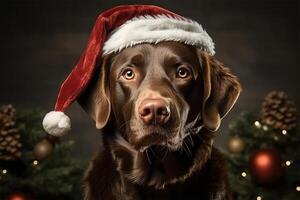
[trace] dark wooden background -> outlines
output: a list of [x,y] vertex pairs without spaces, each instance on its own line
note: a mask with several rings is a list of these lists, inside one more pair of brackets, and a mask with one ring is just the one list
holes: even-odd
[[[237,104],[224,121],[216,141],[217,146],[226,147],[226,128],[230,120],[244,110],[253,110],[259,112],[260,104],[265,94],[269,91],[275,89],[286,91],[299,107],[300,103],[300,90],[299,77],[300,60],[299,49],[300,45],[299,0],[293,0],[189,0],[126,1],[116,0],[95,1],[51,0],[47,1],[35,0],[11,0],[1,1],[0,24],[0,52],[0,103],[11,103],[18,107],[38,107],[46,111],[53,109],[59,86],[74,66],[85,46],[88,36],[98,14],[106,9],[116,5],[137,3],[144,4],[155,4],[169,9],[200,22],[216,42],[216,57],[230,67],[239,78],[243,86],[243,92]],[[95,129],[93,123],[75,102],[68,112],[72,119],[73,125],[72,133],[64,139],[74,139],[76,143],[74,155],[78,157],[89,158],[100,141],[99,133]]]

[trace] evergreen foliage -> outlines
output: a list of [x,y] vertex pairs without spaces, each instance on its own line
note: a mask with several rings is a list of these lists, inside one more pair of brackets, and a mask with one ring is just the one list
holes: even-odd
[[[83,199],[83,192],[81,184],[82,182],[83,170],[86,166],[86,162],[72,158],[71,154],[73,143],[72,141],[62,142],[56,144],[52,153],[45,159],[40,161],[36,161],[33,151],[35,145],[47,135],[42,131],[41,121],[43,116],[39,111],[27,110],[21,112],[17,110],[16,123],[16,128],[18,129],[21,136],[22,148],[22,155],[20,159],[9,161],[0,160],[0,199],[4,199],[9,195],[18,192],[28,194],[34,199],[52,200],[57,199],[69,200]],[[7,170],[4,175],[3,170]]]
[[[229,137],[234,138],[239,137],[246,145],[242,152],[236,153],[224,151],[228,166],[230,183],[233,190],[236,194],[236,200],[292,200],[300,199],[300,189],[300,164],[299,160],[300,156],[300,150],[299,146],[300,142],[300,133],[297,127],[287,131],[283,130],[273,129],[261,123],[261,120],[258,115],[251,113],[243,113],[229,125]],[[274,149],[281,154],[282,161],[282,165],[284,169],[284,174],[282,179],[278,182],[271,185],[261,185],[257,184],[249,171],[249,158],[256,150],[268,148]]]

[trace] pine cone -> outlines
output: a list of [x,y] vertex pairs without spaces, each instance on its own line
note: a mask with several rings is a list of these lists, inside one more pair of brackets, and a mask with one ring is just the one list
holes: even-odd
[[262,108],[261,112],[262,116],[262,122],[272,128],[282,130],[289,130],[295,127],[296,126],[297,118],[297,111],[294,103],[288,100],[287,96],[284,92],[280,91],[270,91],[272,92],[268,93],[264,100],[262,104]]
[[21,156],[21,150],[22,144],[20,141],[20,135],[18,129],[15,128],[16,114],[15,116],[16,111],[14,107],[11,105],[5,105],[1,107],[0,108],[0,160],[15,160]]

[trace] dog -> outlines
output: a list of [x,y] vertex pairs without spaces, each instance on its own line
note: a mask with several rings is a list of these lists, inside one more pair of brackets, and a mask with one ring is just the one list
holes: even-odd
[[235,103],[241,91],[241,86],[236,76],[232,75],[228,68],[202,50],[179,42],[165,41],[155,44],[140,44],[124,49],[118,53],[112,53],[101,58],[96,74],[88,88],[79,98],[79,103],[83,108],[95,121],[97,128],[102,128],[103,144],[87,169],[84,180],[85,184],[85,200],[113,200],[170,199],[174,200],[187,199],[230,200],[231,196],[224,164],[221,153],[213,145],[213,139],[222,119],[229,111]]

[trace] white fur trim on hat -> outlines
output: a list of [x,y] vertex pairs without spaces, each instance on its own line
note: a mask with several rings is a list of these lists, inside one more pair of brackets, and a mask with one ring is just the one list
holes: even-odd
[[66,135],[69,130],[70,132],[71,126],[71,121],[69,117],[62,112],[58,111],[52,111],[48,113],[47,113],[44,118],[42,124],[46,132],[54,136],[62,136]]
[[118,52],[125,48],[133,46],[138,44],[145,43],[154,43],[156,44],[163,41],[177,41],[200,48],[208,53],[208,54],[213,55],[215,54],[214,47],[214,43],[211,38],[203,28],[200,24],[192,20],[188,19],[175,18],[168,15],[158,15],[154,16],[146,15],[133,18],[114,30],[109,36],[103,47],[103,55],[105,55],[114,52]]

